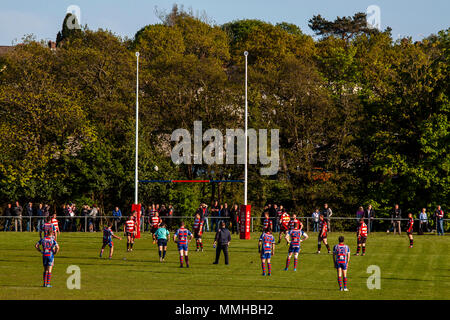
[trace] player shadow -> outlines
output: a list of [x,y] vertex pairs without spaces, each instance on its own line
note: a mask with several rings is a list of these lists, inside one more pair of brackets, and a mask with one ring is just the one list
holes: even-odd
[[43,286],[41,285],[24,285],[20,286],[16,285],[0,285],[0,288],[15,288],[19,289],[24,288],[22,289],[39,288],[43,288]]
[[409,278],[407,279],[401,278],[397,278],[389,277],[391,278],[383,277],[382,276],[382,280],[395,280],[408,281],[425,282],[432,282],[435,280],[429,280],[417,279],[413,279]]

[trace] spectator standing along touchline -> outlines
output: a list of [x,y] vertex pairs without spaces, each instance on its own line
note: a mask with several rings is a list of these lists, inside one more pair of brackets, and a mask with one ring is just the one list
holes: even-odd
[[322,213],[327,223],[327,232],[331,232],[331,226],[330,219],[333,214],[332,210],[331,209],[326,202],[324,205],[324,209]]
[[437,235],[444,235],[444,228],[443,224],[444,220],[444,211],[442,210],[440,205],[438,205],[436,210],[435,213],[437,225]]
[[394,229],[394,236],[397,230],[400,236],[401,234],[401,218],[402,212],[398,204],[395,204],[391,214],[391,218]]
[[373,224],[375,216],[375,212],[371,204],[370,203],[365,211],[365,216],[367,220],[368,231],[369,233],[373,231]]
[[317,209],[312,213],[313,223],[313,232],[318,232],[319,223],[319,219],[320,213],[319,208],[315,208]]
[[426,211],[426,208],[422,208],[422,210],[419,215],[419,228],[418,233],[419,235],[423,235],[425,230],[426,232],[427,230],[427,223],[428,219]]

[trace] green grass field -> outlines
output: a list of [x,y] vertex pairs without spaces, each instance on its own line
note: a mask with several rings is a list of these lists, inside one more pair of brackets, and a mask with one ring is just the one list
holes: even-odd
[[[180,269],[177,252],[174,244],[170,242],[165,263],[159,263],[157,250],[148,233],[136,241],[134,252],[126,253],[126,240],[115,240],[115,253],[112,260],[100,259],[98,255],[101,244],[101,233],[63,233],[58,240],[62,251],[56,256],[52,279],[53,288],[42,288],[42,257],[33,247],[38,238],[37,233],[0,233],[0,289],[0,299],[176,299],[233,299],[400,299],[450,299],[450,263],[449,248],[450,240],[448,236],[440,237],[433,235],[415,236],[415,246],[410,250],[406,234],[396,235],[382,233],[369,235],[366,256],[351,256],[348,280],[349,292],[339,292],[331,257],[322,246],[322,253],[317,256],[317,234],[310,232],[310,238],[303,245],[297,273],[292,271],[292,262],[289,272],[284,271],[287,247],[284,243],[278,246],[272,260],[272,277],[262,277],[257,245],[258,234],[254,233],[251,240],[240,240],[234,235],[230,248],[230,265],[225,266],[222,257],[219,265],[212,265],[215,254],[212,244],[213,233],[204,235],[205,252],[195,252],[195,243],[191,243],[190,261],[191,267]],[[66,284],[69,275],[65,272],[69,265],[78,265],[81,270],[81,289],[68,290]],[[368,290],[366,283],[370,275],[366,271],[369,265],[378,265],[381,270],[381,290]],[[355,254],[355,233],[345,233],[346,241]],[[334,246],[340,233],[330,233],[328,242]]]

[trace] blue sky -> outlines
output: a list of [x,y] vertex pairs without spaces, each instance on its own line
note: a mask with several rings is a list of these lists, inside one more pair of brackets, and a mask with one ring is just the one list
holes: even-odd
[[218,24],[222,24],[233,20],[247,18],[255,18],[274,23],[284,21],[297,24],[306,34],[313,34],[308,27],[308,21],[314,14],[319,14],[328,19],[333,19],[337,16],[345,16],[352,15],[357,12],[365,12],[368,5],[378,5],[381,10],[381,27],[391,26],[394,39],[400,36],[412,36],[415,41],[450,26],[449,22],[450,0],[390,0],[279,0],[275,1],[257,0],[168,0],[39,0],[2,0],[0,6],[0,45],[9,45],[15,40],[20,41],[24,34],[33,34],[39,39],[54,40],[57,32],[61,29],[62,21],[69,5],[78,5],[81,10],[81,24],[87,24],[90,29],[102,28],[111,30],[118,35],[133,37],[136,31],[145,25],[160,22],[155,13],[155,6],[161,11],[169,11],[174,3],[190,8],[199,13],[205,12],[207,16]]

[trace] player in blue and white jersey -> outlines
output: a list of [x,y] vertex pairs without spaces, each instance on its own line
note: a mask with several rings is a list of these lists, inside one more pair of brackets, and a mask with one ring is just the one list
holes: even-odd
[[108,224],[108,225],[104,227],[103,232],[103,242],[102,247],[100,253],[100,258],[102,258],[103,253],[106,246],[110,247],[109,259],[111,259],[113,254],[114,249],[114,245],[112,239],[113,238],[115,238],[121,240],[121,237],[116,236],[113,232],[111,228],[112,228],[112,222]]
[[266,274],[266,260],[267,262],[268,271],[267,275],[270,276],[271,274],[271,256],[274,254],[275,250],[275,239],[273,235],[271,233],[271,229],[269,228],[265,230],[265,231],[260,237],[258,245],[258,252],[260,253],[261,257],[262,275],[265,276]]
[[44,271],[43,274],[43,287],[51,287],[50,283],[52,270],[54,263],[54,255],[58,253],[59,249],[59,246],[53,236],[50,235],[40,239],[35,245],[35,248],[42,254]]
[[294,254],[294,271],[298,270],[297,269],[298,259],[299,252],[301,251],[301,242],[307,239],[308,239],[308,235],[302,230],[300,230],[300,226],[299,223],[295,223],[294,228],[295,229],[290,230],[287,235],[288,245],[289,243],[288,258],[287,256],[285,271],[287,271],[289,267],[290,261],[293,254]]
[[[350,251],[349,246],[344,244],[344,237],[340,235],[339,240],[339,244],[335,245],[333,249],[333,259],[335,267],[337,270],[338,283],[341,291],[348,291],[347,286],[347,271],[350,259]],[[342,288],[342,279],[344,286]]]

